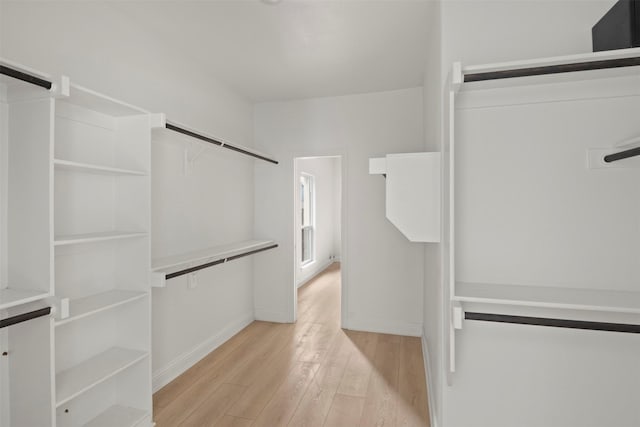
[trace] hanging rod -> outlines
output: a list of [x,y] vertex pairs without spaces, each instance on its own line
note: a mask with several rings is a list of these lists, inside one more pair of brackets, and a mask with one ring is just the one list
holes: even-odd
[[545,75],[594,70],[635,66],[640,65],[640,57],[632,57],[630,58],[622,58],[593,61],[578,62],[574,63],[522,68],[464,74],[464,83],[511,78]]
[[8,318],[0,320],[0,329],[20,323],[40,317],[49,315],[51,311],[51,307],[47,307],[33,311],[19,314]]
[[0,65],[0,74],[8,76],[49,90],[52,88],[52,82],[50,82],[41,78],[10,67],[4,65]]
[[171,123],[167,121],[165,125],[166,129],[167,129],[204,141],[225,148],[247,155],[276,164],[280,163],[275,160],[230,144],[222,142],[207,136],[192,131]]
[[599,322],[546,318],[485,313],[465,312],[465,320],[471,320],[506,323],[543,326],[565,328],[602,331],[620,332],[627,333],[640,333],[640,325]]
[[611,154],[604,156],[603,160],[608,163],[628,158],[640,155],[640,147],[634,148]]
[[199,265],[185,269],[172,273],[166,274],[165,278],[169,279],[177,277],[191,273],[220,264],[247,256],[260,252],[264,251],[278,247],[278,244],[274,244],[269,246],[249,251],[239,254],[209,262]]

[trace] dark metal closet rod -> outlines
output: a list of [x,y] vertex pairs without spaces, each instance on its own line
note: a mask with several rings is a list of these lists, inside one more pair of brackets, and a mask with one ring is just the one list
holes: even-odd
[[173,278],[191,273],[213,266],[237,259],[250,255],[271,249],[278,247],[278,244],[274,244],[267,247],[261,248],[246,252],[240,254],[217,260],[196,266],[176,272],[168,274],[165,277],[166,280]]
[[44,88],[48,90],[52,89],[52,82],[43,79],[29,74],[19,70],[15,69],[9,67],[4,65],[0,65],[0,74],[4,75],[36,85]]
[[464,74],[464,83],[472,82],[501,79],[554,74],[603,69],[627,67],[640,65],[640,57],[634,57],[630,58],[623,58],[581,62],[566,64],[562,64],[516,69],[512,69],[496,71],[472,73]]
[[520,324],[565,328],[615,332],[634,333],[640,333],[640,325],[584,321],[533,317],[471,312],[465,312],[465,319],[492,322]]
[[20,323],[40,317],[49,315],[51,311],[51,307],[45,307],[37,310],[17,315],[4,319],[0,320],[0,329]]
[[634,148],[611,154],[604,156],[604,161],[608,163],[628,158],[640,155],[640,147]]
[[216,145],[247,155],[263,160],[276,164],[278,164],[278,161],[272,159],[243,149],[217,140],[197,133],[180,127],[171,123],[167,122],[165,125],[166,129],[168,129],[188,136]]

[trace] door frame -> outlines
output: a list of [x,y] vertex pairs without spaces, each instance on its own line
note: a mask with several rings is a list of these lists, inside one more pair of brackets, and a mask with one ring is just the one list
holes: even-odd
[[343,267],[348,265],[348,256],[347,252],[348,246],[347,231],[348,205],[347,207],[348,193],[347,187],[348,169],[347,154],[345,150],[338,149],[328,150],[297,152],[293,154],[292,163],[292,168],[293,174],[290,182],[292,182],[293,204],[291,208],[294,213],[292,224],[293,236],[293,256],[292,260],[293,274],[293,279],[291,284],[292,290],[287,294],[289,295],[288,306],[289,316],[294,324],[297,320],[297,298],[298,294],[297,279],[298,275],[297,248],[299,244],[297,241],[297,228],[298,222],[296,218],[298,203],[298,180],[299,174],[297,161],[301,159],[331,157],[338,157],[341,161],[341,181],[340,185],[341,189],[340,211],[340,242],[341,252],[340,257],[341,267],[340,314],[341,312],[340,324],[343,329],[348,329],[347,320],[348,316],[348,279],[347,268]]

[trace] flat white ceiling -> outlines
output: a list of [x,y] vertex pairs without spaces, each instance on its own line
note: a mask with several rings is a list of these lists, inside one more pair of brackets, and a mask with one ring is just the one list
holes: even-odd
[[256,0],[210,1],[156,1],[116,2],[117,7],[130,16],[168,48],[189,56],[213,75],[247,98],[255,102],[353,94],[421,86],[428,52],[426,46],[428,16],[432,8],[428,1],[347,1],[308,1],[284,0],[272,5]]

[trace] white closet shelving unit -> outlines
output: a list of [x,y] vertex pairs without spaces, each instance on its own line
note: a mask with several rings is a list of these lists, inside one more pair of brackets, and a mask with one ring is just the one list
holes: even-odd
[[[52,342],[52,321],[47,308],[42,315],[30,316],[46,306],[43,300],[54,294],[52,241],[53,231],[52,224],[51,155],[53,147],[52,127],[54,102],[52,97],[59,93],[60,85],[53,85],[50,77],[10,62],[0,60],[2,71],[0,78],[0,321],[0,426],[52,426],[53,361],[51,352]],[[35,84],[19,80],[28,74]],[[11,322],[20,319],[18,323]]]
[[[186,275],[189,287],[196,287],[197,272],[201,270],[278,247],[278,244],[271,240],[249,240],[224,244],[185,253],[153,259],[151,273],[153,287],[162,288],[166,287],[168,279]],[[230,143],[224,140],[183,125],[168,121],[165,117],[162,117],[156,131],[168,135],[180,135],[187,141],[197,141],[204,144],[203,151],[208,146],[214,146],[227,149],[253,158],[277,165],[278,161],[266,154],[250,148]],[[189,162],[186,150],[185,151],[185,174],[189,167]]]
[[[449,305],[449,322],[445,325],[448,342],[449,373],[455,372],[456,330],[463,327],[464,319],[481,320],[497,315],[492,321],[520,322],[512,317],[537,315],[532,324],[551,326],[546,320],[558,320],[561,327],[610,331],[620,329],[626,332],[640,330],[640,289],[627,279],[635,264],[632,259],[640,233],[626,223],[640,213],[640,203],[634,190],[640,164],[637,157],[606,163],[604,156],[636,148],[640,143],[627,145],[621,135],[640,133],[635,116],[624,111],[640,94],[640,48],[477,66],[454,64],[449,81],[447,142],[445,146],[444,201],[446,210],[443,267],[443,284]],[[552,128],[544,137],[531,136],[525,123],[520,133],[511,123],[530,111],[547,118]],[[577,107],[567,110],[564,122],[538,112],[547,102],[563,109],[558,100]],[[608,119],[597,117],[610,108],[619,108],[619,126],[612,130]],[[504,115],[501,126],[490,121],[500,112]],[[599,101],[610,102],[600,110],[588,104]],[[574,250],[558,246],[562,241],[572,243]],[[580,126],[573,126],[580,114],[586,114]],[[512,109],[498,109],[492,113],[485,111],[508,104]],[[526,257],[534,248],[538,250],[536,257]],[[540,224],[551,224],[552,230],[542,229]],[[562,278],[553,283],[553,271]],[[600,280],[590,280],[588,270]],[[538,204],[550,203],[550,208]],[[496,142],[509,140],[509,144]],[[601,132],[603,126],[610,130]]]
[[150,337],[151,320],[150,287],[148,268],[150,261],[150,145],[154,117],[144,110],[72,84],[69,95],[55,101],[55,146],[51,166],[54,170],[55,249],[55,294],[60,306],[55,322],[55,395],[56,423],[58,427],[92,425],[115,426],[142,426],[152,424]]
[[[7,354],[0,357],[0,426],[41,426],[74,427],[93,425],[132,427],[152,425],[151,377],[150,242],[150,152],[151,128],[160,121],[158,116],[73,84],[63,77],[55,79],[2,59],[0,118],[2,178],[1,242],[0,325],[25,315],[34,317],[0,329],[0,345]],[[50,306],[54,304],[53,316],[49,316]]]

